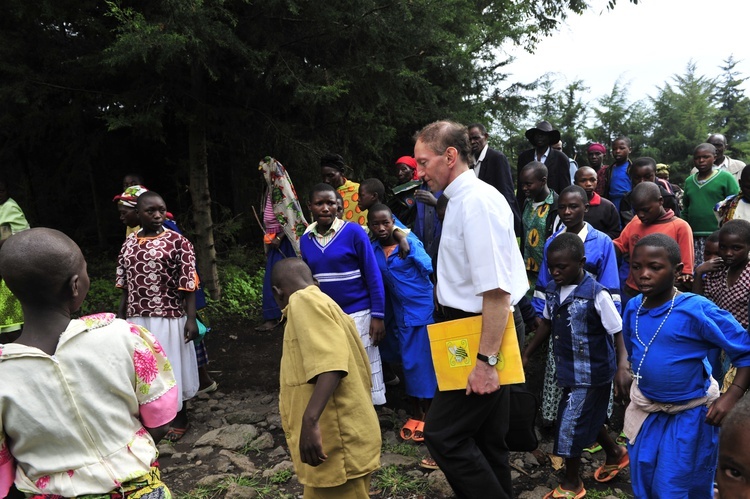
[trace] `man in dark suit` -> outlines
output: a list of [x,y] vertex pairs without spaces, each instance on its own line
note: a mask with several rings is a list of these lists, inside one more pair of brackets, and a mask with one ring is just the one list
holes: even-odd
[[[539,121],[535,127],[526,131],[525,135],[534,148],[521,153],[518,160],[517,169],[519,177],[522,169],[525,165],[533,161],[538,161],[544,163],[548,170],[547,186],[559,194],[563,189],[571,184],[569,159],[565,154],[550,147],[559,141],[561,136],[559,131],[554,129],[548,121]],[[525,193],[519,188],[517,194],[518,206],[523,207],[525,199]]]
[[474,123],[468,126],[469,137],[474,158],[474,164],[470,166],[479,179],[491,185],[505,197],[513,213],[514,219],[514,229],[516,234],[519,238],[522,233],[522,227],[519,207],[516,200],[510,166],[507,157],[501,152],[488,147],[487,141],[489,136],[484,126],[480,123]]

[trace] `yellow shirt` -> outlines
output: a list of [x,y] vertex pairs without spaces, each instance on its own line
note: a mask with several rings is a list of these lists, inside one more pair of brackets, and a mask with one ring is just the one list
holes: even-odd
[[361,210],[358,204],[358,191],[360,184],[347,179],[338,189],[343,199],[343,220],[356,223],[364,227],[367,227],[367,210]]
[[[287,319],[284,335],[280,374],[280,412],[287,442],[300,483],[312,487],[334,487],[377,470],[380,465],[381,437],[379,424],[371,399],[371,375],[368,358],[352,319],[345,314],[336,303],[316,286],[310,286],[292,294],[283,312]],[[299,448],[301,421],[315,387],[310,381],[320,374],[333,371],[341,371],[346,373],[328,402],[319,420],[323,449],[329,458],[316,468],[301,462]]]

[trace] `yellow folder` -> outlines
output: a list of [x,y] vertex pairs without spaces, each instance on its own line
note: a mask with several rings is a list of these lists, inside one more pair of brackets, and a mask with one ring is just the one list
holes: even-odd
[[[478,361],[476,357],[478,351],[482,325],[482,316],[475,316],[467,318],[427,325],[430,342],[432,357],[437,379],[439,390],[443,391],[465,389],[469,375]],[[503,337],[496,367],[501,385],[524,383],[525,379],[516,330],[512,314],[510,314]]]

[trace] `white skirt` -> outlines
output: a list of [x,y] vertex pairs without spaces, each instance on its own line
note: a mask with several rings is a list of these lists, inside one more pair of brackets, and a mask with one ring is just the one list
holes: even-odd
[[371,311],[369,309],[361,311],[355,312],[348,315],[353,319],[370,362],[371,371],[372,387],[371,393],[372,399],[374,405],[382,405],[386,403],[385,388],[382,371],[382,365],[378,346],[372,345],[369,333],[371,320]]
[[162,346],[171,364],[178,388],[178,410],[182,409],[184,400],[188,400],[194,396],[199,388],[199,379],[195,349],[192,341],[185,344],[184,337],[184,327],[187,317],[175,318],[153,317],[129,317],[127,321],[143,326],[153,334]]

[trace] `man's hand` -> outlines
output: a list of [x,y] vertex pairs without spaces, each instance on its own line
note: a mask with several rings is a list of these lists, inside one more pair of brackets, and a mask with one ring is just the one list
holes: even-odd
[[480,395],[486,395],[495,392],[500,388],[498,372],[496,368],[482,361],[477,360],[475,367],[469,375],[467,384],[466,395],[474,393]]
[[324,463],[328,456],[323,452],[322,439],[319,426],[317,421],[309,421],[303,418],[299,446],[300,454],[302,462],[314,467]]
[[427,190],[420,190],[415,191],[415,198],[417,201],[433,207],[437,205],[437,200],[435,196],[431,192]]
[[409,254],[411,249],[408,241],[406,237],[403,237],[398,243],[398,252],[399,256],[402,260],[407,258]]
[[370,335],[372,345],[376,346],[382,341],[386,334],[383,319],[373,317],[371,320],[369,335]]

